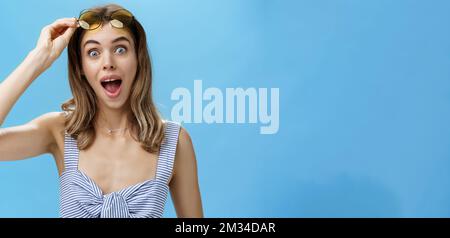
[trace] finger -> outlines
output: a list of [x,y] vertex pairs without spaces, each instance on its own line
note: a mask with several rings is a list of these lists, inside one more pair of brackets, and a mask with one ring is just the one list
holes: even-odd
[[76,28],[72,27],[68,28],[67,29],[61,36],[60,36],[54,41],[55,51],[59,55],[69,43],[70,41],[70,39],[76,30]]
[[64,35],[65,33],[69,31],[70,35],[77,29],[77,26],[72,26],[73,25],[69,26],[64,26],[57,29],[55,29],[51,30],[51,40],[53,40]]
[[[42,46],[47,48],[51,46],[53,40],[62,35],[69,29],[75,29],[78,27],[77,20],[76,18],[61,18],[46,26],[41,30],[40,36],[38,41],[38,45]],[[70,34],[70,33],[72,32],[67,33]]]
[[67,29],[61,37],[64,39],[65,45],[66,46],[67,46],[70,40],[70,39],[76,30],[76,28],[72,27],[71,27]]
[[65,28],[70,27],[77,27],[77,22],[76,18],[62,18],[64,19],[59,19],[57,20],[49,26],[52,33],[57,33],[62,32]]
[[77,23],[77,19],[74,17],[70,18],[64,18],[58,19],[51,24],[52,25],[56,26],[61,25],[67,24],[67,23],[75,25]]

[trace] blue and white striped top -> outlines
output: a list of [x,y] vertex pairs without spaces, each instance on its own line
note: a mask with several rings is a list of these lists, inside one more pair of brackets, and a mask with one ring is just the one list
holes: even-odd
[[98,185],[89,177],[78,168],[78,158],[79,152],[76,140],[66,133],[64,144],[64,161],[65,169],[60,178],[60,215],[64,218],[131,218],[162,217],[169,190],[168,184],[172,171],[180,127],[177,123],[166,121],[165,132],[165,136],[160,148],[157,165],[156,177],[108,194],[103,194]]

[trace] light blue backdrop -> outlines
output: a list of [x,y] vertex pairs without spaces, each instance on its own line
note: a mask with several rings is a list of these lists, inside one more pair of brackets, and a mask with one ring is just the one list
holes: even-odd
[[[285,1],[278,0],[172,1],[117,1],[135,14],[147,31],[155,72],[155,96],[162,113],[169,119],[175,101],[170,100],[171,92],[179,86],[193,91],[193,80],[202,79],[204,88],[280,88],[280,126],[277,134],[261,135],[258,124],[183,124],[193,139],[198,160],[199,178],[205,216],[210,217],[450,217],[450,2],[446,1],[361,1],[357,0]],[[58,217],[58,178],[56,166],[51,156],[45,155],[33,159],[0,163],[0,217]],[[80,10],[105,2],[83,1],[30,1],[17,0],[1,2],[0,26],[1,32],[0,80],[5,79],[35,45],[42,27],[61,17],[77,16]],[[7,118],[4,127],[22,124],[46,112],[59,110],[61,103],[70,97],[67,76],[67,56],[65,52],[51,68],[38,78],[20,99]],[[164,217],[176,217],[170,199]]]

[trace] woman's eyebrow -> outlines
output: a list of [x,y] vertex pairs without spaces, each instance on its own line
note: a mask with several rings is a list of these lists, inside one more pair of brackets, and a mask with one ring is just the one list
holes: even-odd
[[[115,43],[121,41],[126,41],[130,44],[131,44],[128,38],[124,36],[120,36],[122,37],[119,37],[115,39],[112,41],[111,42],[111,43]],[[90,43],[93,44],[97,44],[101,45],[100,44],[98,41],[94,40],[88,40],[84,43],[83,47],[84,47],[88,44]]]
[[119,37],[112,41],[111,43],[115,43],[119,41],[126,41],[130,44],[131,44],[129,40],[129,39],[124,36],[120,36],[122,37]]

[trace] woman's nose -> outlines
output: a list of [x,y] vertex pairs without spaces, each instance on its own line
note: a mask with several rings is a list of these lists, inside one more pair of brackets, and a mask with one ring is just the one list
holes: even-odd
[[109,55],[105,55],[105,57],[103,65],[103,70],[112,70],[116,68],[115,64],[112,58],[113,57]]
[[105,64],[103,67],[104,70],[115,69],[115,66],[111,64]]

